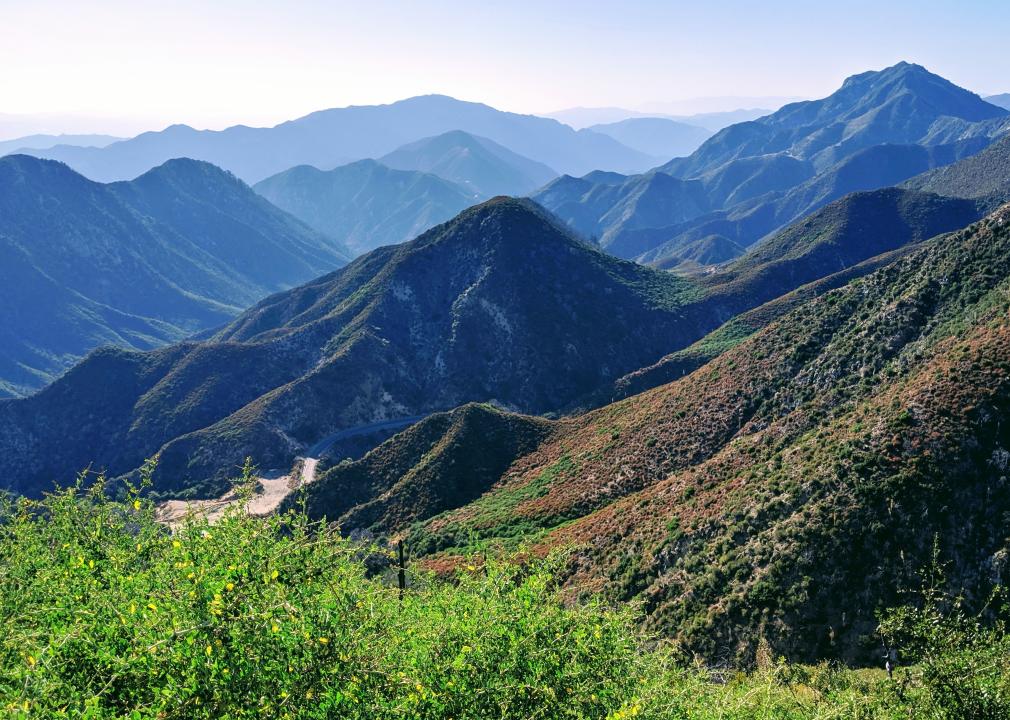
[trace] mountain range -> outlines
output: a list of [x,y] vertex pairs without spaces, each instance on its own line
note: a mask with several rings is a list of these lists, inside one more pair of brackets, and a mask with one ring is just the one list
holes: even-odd
[[457,130],[402,146],[378,161],[362,160],[327,171],[322,171],[310,166],[298,166],[257,183],[253,188],[273,203],[320,231],[338,240],[358,254],[386,245],[404,242],[451,218],[466,207],[498,195],[524,195],[557,176],[550,168],[512,152],[494,142]]
[[484,200],[500,195],[523,196],[537,189],[556,177],[558,173],[541,163],[522,156],[486,138],[477,137],[463,131],[455,130],[435,137],[425,138],[404,146],[378,160],[391,168],[430,173],[461,186],[475,197]]
[[81,135],[70,135],[66,134],[56,135],[37,134],[8,140],[0,141],[0,156],[11,154],[23,154],[26,149],[43,150],[62,145],[89,147],[103,147],[124,139],[118,137],[97,134]]
[[145,350],[223,323],[259,299],[346,263],[349,254],[339,245],[266,202],[235,177],[211,165],[191,160],[173,160],[128,183],[97,184],[59,163],[23,155],[0,157],[0,355],[0,396],[36,391],[94,348],[108,344]]
[[585,130],[577,131],[552,119],[499,111],[486,105],[460,101],[446,96],[430,95],[407,99],[387,105],[350,107],[324,110],[269,128],[238,126],[219,131],[200,130],[177,124],[158,132],[150,132],[101,148],[83,148],[59,145],[33,154],[62,161],[94,181],[128,180],[172,158],[183,156],[208,161],[252,184],[301,164],[327,169],[356,160],[382,157],[406,144],[456,130],[487,139],[560,172],[583,174],[597,168],[636,172],[654,165],[657,159],[626,147],[609,136]]
[[257,183],[253,189],[276,206],[290,213],[318,231],[337,239],[357,255],[384,245],[401,243],[440,223],[445,222],[476,201],[475,195],[458,185],[429,173],[394,169],[373,160],[362,160],[327,171],[308,166],[298,166]]
[[[266,467],[283,468],[310,445],[331,434],[393,419],[419,416],[473,401],[490,401],[509,410],[540,413],[576,408],[620,392],[621,379],[697,342],[727,320],[808,283],[940,232],[956,229],[980,217],[993,200],[946,199],[905,189],[852,196],[762,245],[726,270],[698,278],[681,278],[613,258],[574,238],[532,202],[498,199],[475,208],[403,245],[378,248],[333,274],[261,302],[203,343],[188,343],[149,353],[99,352],[37,396],[0,406],[5,415],[3,448],[31,446],[27,452],[6,452],[5,476],[21,491],[35,491],[50,479],[93,461],[121,475],[158,451],[161,457],[161,492],[212,492],[241,459],[252,452]],[[78,413],[94,416],[93,403],[116,398],[101,440],[87,436],[41,458],[35,454],[51,445],[50,435],[80,424]],[[103,377],[133,377],[120,390],[103,386]],[[661,380],[668,367],[650,375]]]
[[[213,490],[251,453],[263,467],[284,468],[305,448],[332,433],[385,420],[427,414],[479,399],[518,411],[542,413],[556,409],[702,334],[681,308],[697,294],[692,282],[614,258],[576,239],[530,201],[495,199],[465,212],[408,243],[374,250],[334,273],[259,303],[203,343],[185,343],[146,353],[112,350],[95,353],[45,390],[29,398],[0,403],[0,443],[4,481],[20,492],[38,492],[54,480],[91,462],[118,475],[136,469],[145,458],[160,453],[158,491]],[[102,426],[91,426],[83,419],[102,416]],[[75,439],[54,449],[58,437]]]
[[588,176],[580,178],[564,176],[531,196],[583,234],[599,238],[602,246],[620,256],[676,265],[685,247],[711,237],[726,248],[745,247],[848,192],[888,186],[978,152],[994,139],[1010,130],[1008,112],[916,65],[901,63],[885,70],[852,76],[829,98],[792,104],[757,120],[732,125],[715,134],[688,157],[674,159],[648,173],[625,178],[620,185]]

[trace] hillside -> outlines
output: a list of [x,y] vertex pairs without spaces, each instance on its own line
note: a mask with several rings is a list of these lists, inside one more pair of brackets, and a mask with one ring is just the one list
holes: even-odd
[[303,165],[285,171],[257,183],[253,189],[276,206],[290,213],[316,230],[340,241],[356,255],[372,250],[380,246],[401,243],[450,218],[476,201],[475,196],[464,188],[428,173],[396,170],[372,160],[363,160],[326,171]]
[[906,181],[902,187],[954,197],[978,198],[987,196],[1010,197],[1010,135],[1007,135],[978,154],[951,165],[930,171]]
[[648,155],[663,158],[679,157],[689,155],[713,134],[710,130],[683,122],[661,117],[626,118],[616,122],[592,125],[588,129],[592,131],[611,136],[623,144]]
[[[544,419],[507,413],[491,406],[469,404],[447,413],[434,414],[376,448],[360,460],[340,463],[327,471],[308,488],[304,500],[313,513],[323,512],[340,526],[351,528],[366,528],[378,532],[404,527],[410,523],[475,500],[493,485],[516,457],[532,451],[552,433],[555,423]],[[294,507],[303,501],[303,497],[289,496],[287,506]]]
[[30,392],[43,386],[95,347],[108,344],[142,350],[178,340],[194,332],[222,324],[259,299],[344,264],[347,256],[342,248],[266,202],[233,176],[203,162],[174,160],[128,183],[101,185],[88,180],[61,164],[14,154],[0,159],[0,376],[0,396]]
[[[476,538],[540,538],[545,546],[571,541],[587,545],[574,564],[573,588],[605,589],[617,598],[642,597],[653,614],[652,626],[674,634],[708,656],[751,653],[761,633],[781,652],[804,659],[834,655],[855,659],[873,651],[860,637],[872,625],[874,609],[890,603],[896,588],[929,559],[933,530],[949,534],[961,577],[978,586],[971,570],[1000,547],[987,540],[1003,510],[988,507],[968,538],[956,534],[958,518],[922,514],[921,503],[937,509],[948,503],[931,493],[952,493],[962,500],[968,518],[986,497],[988,459],[1009,439],[999,435],[997,418],[1010,401],[1006,396],[1005,278],[1010,267],[1008,208],[963,232],[940,237],[840,289],[790,303],[789,312],[751,339],[730,341],[721,355],[682,379],[567,422],[534,452],[520,451],[495,488],[475,502],[415,525],[412,545],[423,553],[458,552]],[[930,232],[928,215],[949,200],[892,190],[852,197],[821,219],[854,242],[859,230],[829,216],[844,212],[901,228],[908,217]],[[853,594],[879,562],[889,568],[863,596]],[[872,199],[898,214],[889,222],[859,206]],[[323,494],[323,484],[310,492],[310,512],[327,512]],[[788,261],[789,234],[767,249]],[[861,556],[827,550],[857,542]],[[766,546],[772,536],[781,538],[776,557],[769,557]],[[902,510],[881,515],[881,497]],[[812,249],[835,244],[816,233]],[[858,535],[880,522],[873,539]],[[898,551],[908,554],[908,568],[898,563]],[[833,516],[845,519],[819,525],[814,521]],[[391,439],[384,452],[393,453],[399,438]]]
[[56,147],[33,154],[62,161],[93,180],[104,181],[130,179],[169,159],[182,156],[209,161],[251,184],[298,165],[330,168],[360,159],[381,157],[406,144],[456,130],[489,139],[524,157],[532,158],[560,172],[583,174],[597,168],[626,172],[643,170],[654,163],[654,159],[622,145],[611,137],[585,130],[579,132],[554,120],[500,111],[483,104],[466,102],[435,94],[410,98],[387,105],[355,106],[322,110],[266,129],[238,125],[221,131],[200,130],[177,124],[158,132],[150,132],[101,148]]
[[546,413],[703,335],[711,321],[699,310],[685,308],[699,294],[693,282],[612,258],[572,237],[530,201],[497,199],[471,209],[406,244],[369,252],[339,271],[261,302],[202,344],[184,343],[151,353],[98,352],[44,391],[26,400],[0,402],[0,474],[9,487],[32,493],[92,462],[117,474],[128,472],[160,450],[158,492],[217,491],[220,480],[251,454],[262,468],[287,468],[297,454],[331,433],[384,420],[421,415],[481,400],[523,412]]
[[1008,431],[1000,420],[1010,408],[1007,278],[1010,268],[1010,206],[960,232],[940,237],[857,280],[807,302],[682,379],[594,411],[562,425],[532,453],[521,452],[493,489],[475,501],[412,526],[409,545],[418,552],[440,554],[442,566],[477,541],[535,541],[541,549],[574,545],[569,583],[571,595],[643,600],[653,628],[674,636],[688,649],[723,660],[752,658],[760,641],[774,653],[797,659],[833,657],[866,661],[878,653],[874,612],[897,603],[900,594],[930,562],[936,537],[952,589],[963,588],[969,605],[980,606],[993,583],[1005,582],[1002,556],[1008,552],[1002,519],[1010,504],[1003,480]]
[[522,196],[542,186],[557,176],[555,171],[543,164],[517,154],[490,140],[459,131],[452,131],[435,137],[422,139],[404,146],[379,159],[381,163],[393,168],[430,173],[463,187],[474,196],[485,199],[501,195]]

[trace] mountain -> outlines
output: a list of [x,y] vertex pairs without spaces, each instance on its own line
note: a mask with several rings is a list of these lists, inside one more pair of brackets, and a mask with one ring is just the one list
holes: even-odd
[[617,237],[623,232],[690,220],[712,211],[713,204],[702,181],[695,179],[685,181],[663,173],[650,173],[626,177],[622,176],[591,174],[580,178],[564,175],[533,194],[531,198],[552,212],[585,237],[595,239],[605,249],[616,256],[630,258],[640,253],[642,249],[617,246]]
[[1010,133],[1003,138],[977,154],[953,164],[930,171],[906,181],[902,187],[954,197],[977,198],[991,196],[1002,198],[1010,196]]
[[986,101],[994,105],[1010,110],[1010,92],[1001,94],[989,96],[985,98]]
[[130,182],[104,185],[87,180],[60,163],[21,155],[0,157],[0,332],[0,395],[20,394],[39,389],[95,347],[108,344],[144,350],[223,323],[257,300],[343,264],[347,257],[340,247],[266,202],[234,177],[207,163],[175,159]]
[[915,144],[926,136],[935,122],[948,118],[977,122],[1006,116],[1008,111],[984,101],[977,95],[959,87],[917,65],[903,62],[880,71],[870,71],[848,78],[839,90],[824,99],[794,103],[754,121],[733,125],[716,134],[689,158],[674,160],[659,169],[681,177],[699,174],[740,157],[783,153],[812,162],[816,169],[825,168],[866,147],[883,144]]
[[614,258],[576,239],[529,200],[496,199],[468,210],[406,244],[380,248],[309,284],[268,298],[202,343],[184,343],[148,353],[105,350],[93,354],[52,385],[28,399],[0,402],[0,478],[17,491],[37,493],[55,478],[66,477],[92,462],[116,475],[134,470],[147,458],[159,452],[158,492],[215,492],[246,456],[253,455],[262,468],[288,468],[296,455],[330,434],[391,419],[423,415],[478,400],[525,413],[550,412],[702,335],[702,321],[684,308],[698,294],[693,282]]
[[[978,152],[1008,129],[1008,113],[916,65],[902,64],[849,78],[837,92],[822,100],[795,103],[757,120],[735,124],[717,133],[687,158],[675,159],[646,174],[627,178],[620,193],[587,180],[571,192],[558,193],[560,183],[551,184],[531,196],[585,234],[600,238],[601,245],[619,256],[662,264],[675,263],[684,247],[716,234],[745,247],[847,193],[885,187]],[[662,192],[646,192],[656,187],[660,174],[680,181],[662,180]]]
[[48,149],[58,145],[104,147],[123,138],[106,135],[32,135],[4,141],[0,141],[0,156],[23,152],[25,148],[38,149]]
[[[852,282],[794,305],[791,311],[681,379],[553,426],[534,451],[517,441],[512,464],[503,472],[473,475],[486,492],[451,509],[393,513],[402,525],[377,527],[407,534],[407,546],[439,567],[452,566],[456,554],[480,544],[532,543],[534,554],[560,548],[570,556],[567,584],[571,597],[601,596],[613,601],[640,600],[649,628],[674,638],[683,650],[710,659],[752,661],[762,645],[767,652],[806,662],[827,658],[870,663],[880,656],[876,612],[903,602],[900,593],[918,583],[939,551],[948,588],[959,593],[969,608],[983,609],[992,588],[1007,581],[1005,518],[1010,502],[1005,480],[1010,430],[1003,420],[1010,411],[1010,302],[1006,291],[1010,265],[1009,205],[961,231],[927,241]],[[434,427],[431,437],[412,440],[399,455],[400,435],[355,463],[335,469],[307,491],[307,506],[313,515],[329,514],[331,484],[358,474],[356,487],[367,488],[361,509],[374,501],[388,508],[410,508],[408,499],[423,493],[414,484],[384,481],[376,467],[421,469],[425,444],[440,457],[437,488],[451,488],[471,475],[465,466],[457,476]],[[341,507],[340,517],[362,519],[343,528],[367,527],[373,516]]]
[[[314,508],[325,508],[326,514],[340,525],[349,528],[367,528],[380,532],[405,527],[415,520],[425,519],[478,498],[496,482],[516,457],[531,452],[557,430],[559,424],[546,419],[509,413],[489,405],[469,404],[449,412],[432,414],[397,436],[395,441],[384,443],[357,462],[341,462],[324,473],[311,497]],[[297,503],[295,496],[289,496],[288,506]]]
[[380,246],[401,243],[452,217],[475,202],[475,195],[462,187],[428,173],[392,169],[374,160],[362,160],[327,171],[322,171],[310,166],[298,166],[257,183],[253,189],[276,206],[290,213],[315,229],[341,242],[355,254],[361,254]]
[[404,146],[380,158],[380,162],[392,168],[430,173],[461,186],[479,198],[486,199],[500,195],[523,196],[542,186],[557,176],[555,171],[543,164],[517,154],[490,140],[473,136],[462,131],[451,131],[435,137],[426,138]]
[[[725,249],[724,266],[710,269],[694,280],[702,289],[702,302],[712,316],[731,321],[691,346],[676,350],[653,365],[635,371],[582,402],[583,406],[640,392],[682,376],[783,315],[800,303],[877,269],[885,259],[894,258],[926,239],[961,228],[985,216],[1001,202],[995,198],[975,199],[949,198],[894,188],[849,194],[763,241],[746,252],[733,255],[733,248]],[[699,246],[721,251],[719,242],[729,242],[725,238],[711,236],[685,248],[685,252]],[[671,256],[665,264],[691,271],[692,257]],[[1010,200],[1010,192],[1000,200]]]
[[233,127],[219,131],[198,130],[178,124],[159,132],[150,132],[100,149],[59,146],[33,154],[60,160],[94,180],[105,181],[129,179],[171,158],[182,156],[209,161],[251,184],[298,165],[330,168],[360,159],[381,157],[408,143],[458,130],[493,141],[524,157],[533,158],[560,172],[582,174],[598,168],[627,172],[644,170],[656,160],[622,145],[611,137],[588,131],[577,131],[554,120],[499,111],[486,105],[460,101],[446,96],[432,95],[411,98],[387,105],[350,107],[324,110],[269,128]]
[[[880,145],[861,151],[816,175],[810,163],[783,154],[740,159],[686,181],[658,171],[617,181],[559,179],[533,195],[534,199],[552,210],[585,235],[599,238],[600,245],[617,256],[661,265],[683,253],[683,248],[707,237],[721,236],[744,248],[833,200],[852,192],[889,186],[950,160],[954,149]],[[728,204],[730,210],[717,209]]]
[[[833,201],[849,193],[889,187],[934,168],[943,166],[964,154],[974,151],[973,145],[963,146],[878,145],[861,150],[820,173],[789,187],[792,178],[775,167],[770,159],[784,156],[771,156],[759,159],[755,165],[762,170],[754,175],[756,183],[744,184],[734,190],[740,200],[728,209],[699,216],[673,226],[642,229],[617,226],[609,231],[608,240],[616,248],[638,253],[638,261],[663,266],[681,254],[683,248],[716,233],[746,247]],[[754,159],[746,158],[725,165],[716,175],[726,175],[728,170],[749,165]],[[794,168],[793,178],[801,176],[806,167],[791,159],[785,168]],[[742,190],[754,194],[755,185],[770,188],[765,194],[749,198]],[[776,178],[777,189],[772,189],[770,178]]]
[[704,128],[666,118],[645,117],[641,118],[631,118],[612,123],[592,125],[589,130],[611,136],[623,144],[648,155],[667,158],[689,155],[711,136],[712,132]]

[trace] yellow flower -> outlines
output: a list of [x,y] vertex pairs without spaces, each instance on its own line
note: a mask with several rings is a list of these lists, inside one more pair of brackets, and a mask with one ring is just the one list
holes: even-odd
[[318,640],[319,643],[324,645],[329,643],[329,639],[326,637],[319,637]]
[[276,624],[272,624],[271,629],[273,633],[275,633],[279,632],[279,626]]
[[273,570],[270,577],[275,580],[279,577],[279,573],[277,570]]
[[305,698],[310,700],[313,699],[314,695],[313,691],[309,690],[305,693]]
[[173,540],[172,544],[173,548],[177,548],[175,549],[181,548],[181,543],[177,540]]
[[157,608],[155,604],[151,603],[150,602],[147,606],[151,611],[156,612]]
[[139,500],[134,500],[133,505],[134,509],[139,511],[141,508],[141,504]]
[[226,591],[232,591],[234,588],[234,584],[230,582],[228,582],[225,587]]
[[209,656],[211,655],[213,651],[212,647],[209,643],[205,649],[205,653],[208,657]]
[[27,658],[27,662],[30,667],[34,667],[36,663],[36,659],[32,656],[30,654]]

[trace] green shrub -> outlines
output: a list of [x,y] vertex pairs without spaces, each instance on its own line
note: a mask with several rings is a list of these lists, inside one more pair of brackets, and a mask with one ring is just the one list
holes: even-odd
[[[901,649],[905,659],[915,664],[906,679],[922,689],[916,706],[923,717],[954,720],[1003,720],[1010,717],[1010,640],[1006,633],[1006,608],[995,607],[1002,594],[998,587],[982,613],[969,613],[960,597],[950,596],[944,589],[944,573],[935,550],[933,566],[918,603],[890,611],[881,624],[881,631],[891,645]],[[983,615],[996,616],[983,623]]]
[[153,506],[130,487],[121,502],[108,499],[100,484],[87,491],[80,486],[35,502],[8,503],[0,518],[0,713],[16,719],[327,718],[600,718],[682,718],[692,720],[1006,717],[1008,645],[1001,625],[990,629],[926,611],[902,610],[883,626],[920,642],[919,664],[894,683],[880,670],[853,670],[827,665],[806,667],[774,662],[754,673],[711,673],[641,634],[632,610],[563,602],[556,583],[559,561],[476,561],[448,581],[413,572],[404,598],[383,575],[391,572],[387,550],[350,541],[294,512],[257,520],[236,507],[213,525],[195,516],[172,532],[155,521]]
[[99,487],[90,491],[75,488],[35,503],[23,501],[8,510],[0,525],[0,619],[6,631],[0,639],[0,704],[14,717],[137,718],[368,718],[603,717],[620,710],[642,712],[639,696],[661,655],[641,652],[632,615],[591,604],[567,609],[557,595],[550,563],[527,565],[496,561],[464,571],[451,584],[417,576],[401,604],[396,587],[365,573],[365,548],[323,528],[313,526],[299,513],[257,520],[235,510],[213,525],[195,518],[171,533],[155,521],[152,506],[132,494],[122,503],[108,500]]

